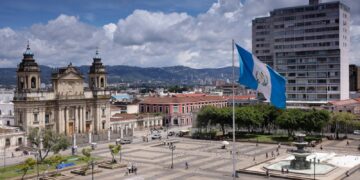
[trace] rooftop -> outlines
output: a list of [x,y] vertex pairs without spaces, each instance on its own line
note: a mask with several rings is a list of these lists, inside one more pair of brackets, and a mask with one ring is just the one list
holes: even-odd
[[204,95],[200,96],[182,96],[178,97],[174,96],[170,97],[171,96],[161,97],[148,97],[144,99],[141,103],[146,104],[169,104],[188,103],[206,102],[219,101],[227,101],[227,98],[226,98],[222,96],[209,96]]

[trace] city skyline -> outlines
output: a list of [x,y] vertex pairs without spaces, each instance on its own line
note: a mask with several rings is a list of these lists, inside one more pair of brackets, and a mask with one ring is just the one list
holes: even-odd
[[[251,51],[251,22],[254,18],[268,15],[269,11],[278,8],[307,4],[307,0],[286,1],[282,0],[269,1],[241,0],[220,1],[211,0],[198,2],[186,1],[181,4],[175,4],[168,1],[147,2],[143,1],[120,1],[116,2],[110,1],[103,3],[90,1],[87,6],[81,7],[86,2],[78,1],[74,2],[72,7],[69,1],[58,4],[51,4],[40,1],[33,1],[31,4],[17,1],[11,2],[1,2],[0,25],[0,39],[3,43],[0,49],[0,67],[15,67],[20,60],[26,47],[27,40],[31,41],[30,46],[35,55],[34,57],[40,64],[54,67],[65,66],[70,62],[76,65],[90,65],[96,47],[100,47],[100,55],[106,65],[125,65],[147,67],[158,67],[180,65],[196,68],[217,67],[231,66],[231,39],[234,38],[236,42]],[[357,10],[360,6],[354,1],[341,1],[351,7],[351,36],[350,63],[357,63],[358,52],[355,51],[360,45],[357,41],[360,37],[360,16]]]

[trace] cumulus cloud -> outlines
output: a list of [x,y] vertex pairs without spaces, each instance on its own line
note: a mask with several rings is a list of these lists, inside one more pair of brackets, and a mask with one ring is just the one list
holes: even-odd
[[[25,29],[15,30],[8,27],[0,28],[0,41],[4,43],[0,47],[0,65],[15,67],[20,61],[28,39],[39,64],[54,66],[64,66],[71,62],[76,65],[91,65],[96,46],[100,48],[100,53],[106,65],[127,65],[148,67],[155,66],[162,66],[183,65],[196,68],[211,67],[221,67],[231,65],[231,40],[233,39],[250,50],[251,46],[251,21],[256,17],[268,15],[271,10],[275,8],[306,4],[307,0],[292,1],[286,0],[217,0],[206,12],[193,16],[183,12],[166,13],[162,12],[153,12],[145,10],[136,10],[123,19],[98,27],[85,23],[79,17],[62,14],[44,24],[35,24]],[[355,1],[345,1],[352,9],[352,41],[351,62],[355,62],[360,55],[354,50],[360,48],[360,18],[358,14],[360,7]]]

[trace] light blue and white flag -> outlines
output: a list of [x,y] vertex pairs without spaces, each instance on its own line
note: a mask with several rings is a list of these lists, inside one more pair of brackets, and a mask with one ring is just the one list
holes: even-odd
[[238,45],[236,45],[239,55],[240,68],[240,72],[239,83],[248,87],[248,88],[256,90],[264,95],[267,100],[271,102],[275,107],[282,109],[286,107],[286,97],[285,93],[286,87],[286,79],[268,66],[268,65],[263,63],[259,60],[253,55]]

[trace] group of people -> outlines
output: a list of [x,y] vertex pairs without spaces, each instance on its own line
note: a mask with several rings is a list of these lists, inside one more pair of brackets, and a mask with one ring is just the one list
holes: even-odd
[[128,171],[124,174],[127,175],[131,173],[135,173],[133,174],[137,175],[137,167],[131,163],[130,163],[127,168],[128,168]]

